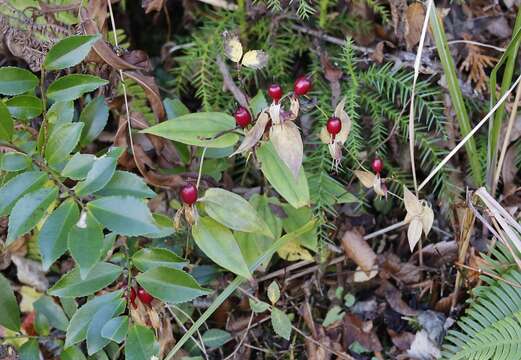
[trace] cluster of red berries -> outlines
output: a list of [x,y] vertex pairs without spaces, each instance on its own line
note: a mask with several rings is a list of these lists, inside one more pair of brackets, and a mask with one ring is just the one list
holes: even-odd
[[198,197],[198,191],[195,185],[191,184],[188,184],[183,187],[182,188],[180,192],[180,197],[183,203],[187,205],[191,205],[195,203],[197,201]]
[[[307,94],[311,90],[312,84],[310,78],[306,76],[301,76],[297,78],[294,84],[294,94],[297,96],[302,96]],[[252,119],[250,112],[244,106],[239,106],[234,113],[234,116],[237,126],[244,128],[248,126],[251,123]],[[268,86],[268,94],[272,99],[277,104],[283,96],[283,89],[279,84],[275,83]]]
[[380,175],[381,171],[382,172],[384,165],[383,161],[381,159],[377,158],[376,158],[372,161],[371,165],[372,169],[376,174]]
[[135,309],[136,303],[135,304],[136,295],[142,303],[146,305],[150,304],[154,298],[151,294],[150,294],[144,289],[140,287],[139,287],[136,294],[135,288],[131,288],[130,295],[130,301]]

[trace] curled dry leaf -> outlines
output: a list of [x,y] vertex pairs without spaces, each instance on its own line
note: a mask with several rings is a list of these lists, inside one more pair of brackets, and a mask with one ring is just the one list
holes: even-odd
[[373,188],[376,194],[382,196],[387,196],[387,188],[385,184],[385,179],[383,179],[378,175],[376,175],[368,171],[355,170],[354,172],[355,176],[359,179],[363,186],[367,188]]
[[298,177],[302,163],[303,157],[303,144],[299,129],[293,122],[285,121],[284,123],[278,124],[273,124],[270,130],[270,139],[279,156],[288,167],[295,178]]
[[270,120],[268,115],[264,110],[258,117],[254,125],[251,129],[247,131],[243,141],[236,151],[230,155],[230,157],[235,155],[239,153],[243,153],[249,150],[255,146],[259,142],[263,135],[265,131],[266,127]]
[[375,262],[377,257],[373,250],[363,238],[359,232],[355,231],[346,231],[342,237],[341,244],[347,257],[351,258],[364,272],[369,273],[373,270],[375,266]]
[[432,226],[434,218],[434,215],[432,210],[428,203],[424,200],[420,201],[413,193],[404,186],[404,203],[407,213],[404,221],[409,224],[408,231],[408,241],[412,252],[419,241],[421,237],[422,232],[427,236]]

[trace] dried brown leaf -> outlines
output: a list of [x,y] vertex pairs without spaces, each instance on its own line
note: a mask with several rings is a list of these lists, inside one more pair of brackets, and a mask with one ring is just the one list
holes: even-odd
[[413,49],[415,45],[417,45],[420,40],[423,25],[425,18],[425,10],[423,4],[419,2],[414,2],[408,6],[405,15],[405,29],[404,34],[407,47],[409,51]]
[[234,153],[229,156],[231,157],[239,153],[243,153],[249,150],[255,146],[259,142],[263,135],[265,131],[266,127],[270,120],[269,116],[266,112],[262,112],[257,119],[253,127],[248,131],[247,131],[242,143],[241,144]]
[[411,252],[413,251],[416,245],[419,241],[421,237],[422,231],[422,222],[420,218],[416,216],[412,218],[409,224],[407,235],[408,237],[408,241],[410,246]]
[[374,184],[376,176],[373,173],[366,171],[355,170],[354,173],[356,177],[360,180],[364,187],[368,188],[372,188]]
[[342,237],[341,242],[342,247],[347,257],[351,259],[364,271],[368,273],[374,269],[376,260],[376,255],[373,250],[363,238],[359,232],[355,231],[346,231]]

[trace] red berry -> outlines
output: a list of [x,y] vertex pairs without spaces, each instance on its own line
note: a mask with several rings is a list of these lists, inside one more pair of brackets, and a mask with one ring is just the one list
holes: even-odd
[[308,93],[310,90],[312,85],[311,82],[310,78],[306,76],[302,76],[298,78],[297,78],[294,85],[294,93],[298,96],[304,95]]
[[135,302],[136,296],[136,292],[134,288],[131,288],[130,292],[130,296],[129,296],[131,304],[132,304],[135,309],[136,306]]
[[244,128],[250,124],[251,122],[251,116],[249,112],[245,107],[239,106],[235,112],[234,115],[236,122],[236,124],[242,128]]
[[383,167],[384,165],[382,160],[378,158],[375,158],[372,162],[371,166],[374,172],[378,174],[380,174],[383,169]]
[[341,120],[337,117],[332,117],[328,119],[326,127],[327,127],[327,131],[332,135],[334,136],[338,134],[341,130],[342,126],[342,124]]
[[151,303],[153,299],[154,299],[152,295],[150,295],[147,291],[142,288],[139,288],[137,294],[141,302],[147,305]]
[[198,196],[198,192],[196,187],[192,184],[187,184],[189,185],[186,185],[181,189],[180,194],[181,199],[185,204],[190,205],[191,205],[197,201]]
[[268,94],[276,103],[282,98],[283,94],[283,92],[281,86],[278,84],[271,84],[268,89]]

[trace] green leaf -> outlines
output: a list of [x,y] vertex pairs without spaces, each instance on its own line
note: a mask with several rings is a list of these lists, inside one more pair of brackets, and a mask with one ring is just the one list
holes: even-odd
[[78,306],[74,298],[67,298],[61,297],[63,298],[59,298],[60,304],[61,304],[64,311],[69,318],[70,318],[76,313]]
[[155,196],[155,192],[148,187],[142,178],[133,173],[117,170],[114,175],[106,185],[95,194],[101,196],[112,196],[116,195],[123,196],[127,195],[142,198],[151,198]]
[[41,187],[48,179],[47,175],[43,172],[37,171],[30,171],[18,175],[7,182],[0,190],[0,208],[0,216],[7,215],[11,210],[16,202],[25,194]]
[[95,90],[102,86],[106,85],[108,81],[92,75],[80,74],[72,74],[61,77],[53,82],[47,89],[47,94],[48,98],[54,101],[65,101],[76,100],[84,94]]
[[155,338],[155,335],[152,329],[138,324],[134,324],[129,329],[126,341],[125,352],[125,360],[149,360],[153,357],[158,355],[159,351],[159,345]]
[[106,125],[108,120],[109,110],[106,104],[103,96],[98,96],[86,105],[81,113],[79,121],[85,123],[79,145],[84,146],[90,143],[97,138]]
[[213,328],[207,330],[202,336],[202,340],[205,345],[210,348],[216,348],[220,347],[233,338],[230,333],[226,331],[217,328]]
[[116,158],[104,156],[95,161],[92,167],[89,171],[85,180],[77,184],[74,188],[75,193],[79,196],[84,196],[89,195],[97,191],[101,190],[104,186],[108,184],[115,172],[117,162]]
[[136,236],[159,231],[155,225],[153,218],[146,204],[139,199],[127,196],[109,196],[89,202],[87,207],[98,221],[110,230],[122,235]]
[[126,304],[125,300],[120,299],[116,306],[112,304],[108,304],[101,307],[98,310],[93,316],[88,328],[86,338],[88,355],[91,355],[103,349],[110,341],[110,340],[102,336],[102,330],[108,319],[110,319],[120,314],[125,310]]
[[74,66],[80,63],[85,58],[96,41],[100,39],[100,34],[94,35],[79,35],[66,37],[55,44],[48,52],[43,63],[43,67],[47,70],[60,70]]
[[7,107],[10,113],[13,117],[17,119],[26,121],[34,118],[38,116],[42,113],[43,109],[42,103],[40,99],[32,95],[19,95],[9,99],[6,103]]
[[69,198],[62,203],[47,219],[38,235],[38,241],[41,257],[42,255],[42,266],[44,270],[48,270],[54,261],[64,254],[67,249],[67,240],[69,231],[74,224],[79,220],[79,212],[78,207],[73,199]]
[[289,169],[279,157],[272,144],[268,142],[259,147],[256,153],[258,158],[261,163],[261,169],[264,175],[277,192],[294,207],[298,208],[309,205],[310,201],[309,189],[306,176],[303,168],[300,170],[298,179],[296,181]]
[[325,173],[326,172],[321,172],[319,176],[314,176],[308,179],[310,188],[315,189],[321,188],[323,190],[319,192],[311,192],[311,203],[317,203],[317,201],[321,201],[324,206],[331,206],[336,204],[351,203],[356,203],[360,201],[351,193],[347,191],[345,186]]
[[141,132],[151,134],[190,145],[205,146],[212,148],[222,148],[234,145],[238,140],[238,135],[230,132],[211,140],[205,140],[223,132],[231,130],[235,128],[235,121],[233,117],[226,113],[210,112],[202,112],[183,115],[142,130]]
[[67,177],[74,180],[82,180],[86,178],[88,173],[92,167],[97,158],[91,154],[87,154],[75,153],[72,157],[67,163],[61,173],[62,176]]
[[98,262],[100,260],[102,247],[104,238],[102,229],[97,222],[91,215],[87,213],[86,218],[83,224],[78,223],[71,228],[68,237],[68,248],[72,256],[79,267],[81,279],[85,279]]
[[258,313],[262,313],[266,311],[270,308],[270,305],[268,303],[261,301],[255,301],[250,298],[249,301],[250,308],[251,308],[253,312]]
[[22,345],[19,351],[19,359],[22,360],[40,360],[40,353],[38,341],[37,339],[30,339]]
[[7,66],[0,68],[0,94],[5,95],[11,96],[26,93],[33,90],[38,84],[38,78],[31,72],[25,69],[14,67]]
[[[297,209],[288,204],[283,204],[282,207],[287,216],[286,218],[282,219],[283,227],[286,233],[289,233],[299,229],[307,223],[313,218],[313,212],[309,207],[304,207]],[[304,246],[314,251],[317,251],[317,229],[313,229],[313,231],[308,232],[299,237],[299,242]]]
[[329,326],[337,321],[342,320],[345,314],[340,306],[336,305],[335,305],[329,309],[324,320],[322,325],[325,327]]
[[30,158],[24,154],[12,152],[8,152],[1,157],[0,162],[0,169],[9,172],[14,172],[23,170],[29,168],[32,162]]
[[0,141],[10,141],[12,137],[14,130],[14,123],[8,108],[4,103],[0,101]]
[[274,305],[280,298],[280,290],[278,284],[274,281],[272,281],[268,287],[267,290],[267,294],[268,298],[271,302]]
[[231,231],[219,223],[208,217],[200,217],[196,223],[192,228],[192,235],[198,247],[213,261],[222,267],[234,273],[250,279],[252,277],[245,260],[235,239]]
[[124,315],[124,316],[115,317],[108,321],[103,327],[101,331],[102,336],[117,343],[121,343],[127,335],[128,327],[128,316]]
[[14,294],[11,288],[9,281],[0,273],[0,292],[3,296],[0,296],[0,325],[14,331],[19,331],[21,323],[20,317],[20,313],[18,305]]
[[75,297],[86,296],[104,288],[117,279],[123,270],[123,268],[109,263],[99,262],[89,273],[83,281],[80,276],[80,272],[77,267],[63,276],[58,281],[53,287],[48,290],[49,295],[63,297]]
[[114,307],[119,303],[122,294],[122,290],[111,292],[93,298],[75,312],[69,323],[66,334],[65,347],[67,348],[86,339],[88,328],[93,317],[98,310],[103,306],[110,304]]
[[177,98],[164,98],[163,102],[167,116],[168,119],[173,119],[190,113],[190,110]]
[[38,300],[33,303],[33,305],[37,313],[43,314],[48,320],[51,326],[57,329],[64,331],[67,329],[69,322],[64,312],[60,306],[54,302],[54,301],[50,296],[42,295]]
[[290,320],[288,316],[282,311],[274,307],[271,313],[271,320],[272,326],[276,334],[280,336],[289,341],[290,339],[292,329]]
[[260,112],[268,107],[268,104],[263,92],[260,89],[255,96],[251,99],[250,104],[251,109],[255,119]]
[[74,101],[59,101],[52,104],[46,114],[47,120],[52,126],[53,128],[66,123],[71,123],[74,118]]
[[16,240],[20,236],[30,231],[42,218],[52,202],[57,198],[58,190],[55,186],[51,188],[43,188],[27,194],[22,197],[14,206],[9,219],[9,228],[6,243],[9,244]]
[[143,272],[160,266],[165,267],[177,269],[182,269],[188,262],[170,250],[163,248],[143,248],[138,251],[132,256],[132,262],[134,266]]
[[258,232],[273,238],[273,235],[267,225],[259,216],[251,204],[240,196],[236,194],[220,188],[211,188],[206,191],[205,196],[199,200],[205,204],[205,210],[209,216],[223,225],[234,230],[245,232]]
[[164,267],[156,267],[138,275],[136,278],[137,282],[148,292],[153,296],[165,302],[175,304],[190,301],[197,297],[209,294],[210,290],[202,288],[191,275],[181,270]]
[[86,360],[86,359],[83,353],[79,348],[75,346],[71,346],[63,350],[63,351],[60,355],[60,359],[63,360]]
[[158,228],[157,232],[152,233],[148,233],[143,236],[154,239],[159,239],[170,236],[175,233],[175,227],[174,220],[170,217],[166,215],[158,213],[153,213],[152,215],[154,219],[155,223]]
[[54,129],[50,136],[47,144],[45,148],[45,157],[49,164],[54,165],[63,162],[68,159],[69,154],[74,150],[79,141],[82,129],[84,125],[81,123],[76,122],[74,123],[65,123]]

